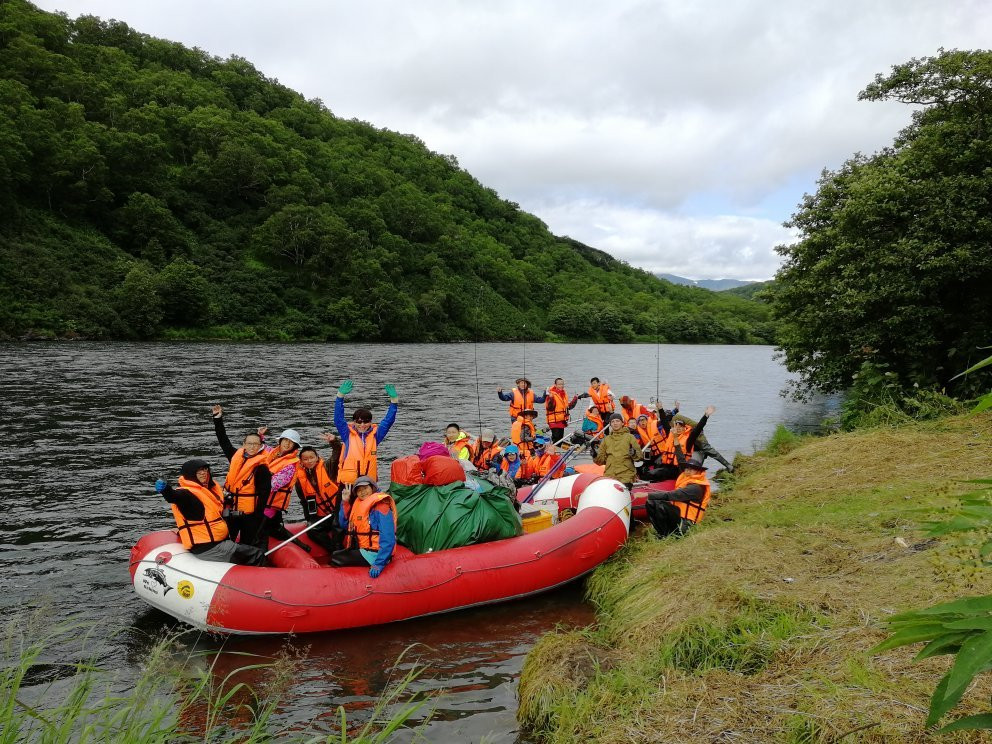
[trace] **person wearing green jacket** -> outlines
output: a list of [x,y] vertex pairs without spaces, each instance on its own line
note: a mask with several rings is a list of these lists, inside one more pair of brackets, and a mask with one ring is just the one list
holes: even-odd
[[635,460],[639,458],[641,451],[637,439],[630,432],[624,424],[622,414],[615,413],[610,416],[608,433],[604,436],[594,460],[595,464],[605,465],[604,476],[619,481],[630,491],[636,478]]

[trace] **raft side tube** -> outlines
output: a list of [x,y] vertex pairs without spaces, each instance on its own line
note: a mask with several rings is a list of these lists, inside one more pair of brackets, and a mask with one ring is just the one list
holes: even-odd
[[175,542],[154,547],[139,560],[134,568],[133,585],[136,593],[153,607],[203,630],[212,630],[208,623],[208,613],[218,585],[235,565],[224,562],[204,561],[189,553],[181,543]]

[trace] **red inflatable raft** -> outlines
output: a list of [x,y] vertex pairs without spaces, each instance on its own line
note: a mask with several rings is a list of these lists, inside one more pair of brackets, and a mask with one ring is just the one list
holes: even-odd
[[[376,580],[369,577],[367,568],[331,568],[326,565],[327,555],[304,535],[300,539],[313,547],[310,556],[292,544],[273,554],[280,567],[250,567],[200,560],[181,546],[174,531],[162,531],[143,536],[131,551],[130,572],[135,592],[150,605],[198,628],[224,633],[245,634],[309,633],[385,623],[527,596],[551,589],[586,574],[617,551],[626,542],[630,520],[630,494],[613,479],[597,478],[587,481],[575,498],[577,514],[547,529],[504,540],[418,555],[397,545],[393,560]],[[303,525],[292,525],[291,531],[299,531]]]
[[[555,500],[559,511],[577,508],[580,496],[589,485],[602,476],[586,472],[547,481],[537,493],[535,502],[539,507],[542,502]],[[634,486],[631,496],[631,518],[640,521],[647,521],[646,502],[648,495],[653,492],[674,490],[676,480],[667,480],[654,483],[646,483]],[[522,502],[528,497],[533,487],[527,486],[517,490],[517,499]]]

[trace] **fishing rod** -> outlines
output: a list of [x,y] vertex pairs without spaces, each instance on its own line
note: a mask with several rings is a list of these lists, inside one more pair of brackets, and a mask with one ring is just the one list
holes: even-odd
[[[475,378],[477,396],[477,400],[479,423],[479,436],[481,437],[483,426],[483,420],[481,408],[481,399],[479,375],[478,352],[478,332],[476,328],[474,344]],[[476,307],[476,312],[478,316],[478,307]]]
[[526,328],[526,324],[523,324],[522,328],[523,330],[523,375],[526,379],[527,371],[527,349]]
[[660,323],[656,323],[656,390],[655,401],[660,397]]
[[554,476],[555,472],[577,453],[592,445],[598,439],[606,433],[608,427],[604,426],[602,430],[591,439],[582,445],[570,451],[563,456],[552,466],[547,475],[542,478],[534,487],[528,495],[523,499],[521,503],[527,503],[531,502],[538,491],[542,488],[544,484]]

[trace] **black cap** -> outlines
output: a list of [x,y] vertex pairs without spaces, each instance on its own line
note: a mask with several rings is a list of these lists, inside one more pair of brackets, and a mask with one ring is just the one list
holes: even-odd
[[363,408],[359,408],[354,411],[353,416],[353,420],[357,422],[366,422],[371,423],[372,419],[372,412],[368,409]]
[[196,472],[206,467],[209,471],[209,465],[205,460],[199,459],[191,459],[183,464],[180,470],[181,476],[189,480],[196,480]]

